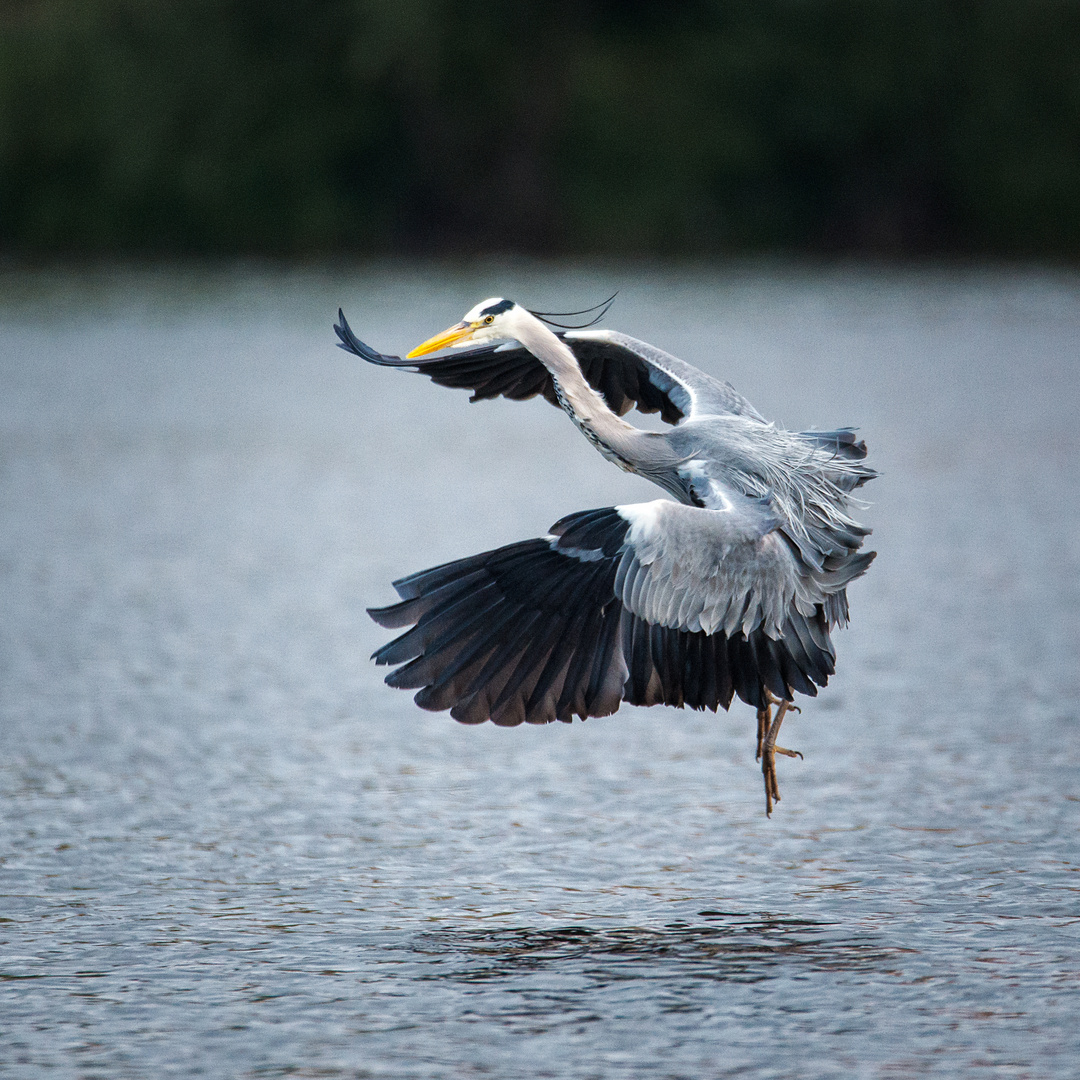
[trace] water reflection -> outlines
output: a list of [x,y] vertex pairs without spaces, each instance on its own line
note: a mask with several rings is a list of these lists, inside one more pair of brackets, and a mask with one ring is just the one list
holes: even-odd
[[854,936],[842,925],[778,916],[760,916],[704,911],[698,914],[708,923],[675,922],[662,927],[592,927],[577,925],[546,929],[518,928],[440,930],[419,935],[410,945],[411,950],[438,960],[445,957],[445,969],[426,973],[423,978],[479,983],[547,970],[580,974],[597,986],[630,979],[683,978],[750,983],[765,980],[801,967],[808,970],[887,973],[895,968],[899,954],[912,950],[888,946],[871,936]]

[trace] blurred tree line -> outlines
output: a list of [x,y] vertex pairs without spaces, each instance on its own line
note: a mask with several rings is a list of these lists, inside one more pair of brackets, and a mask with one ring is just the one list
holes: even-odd
[[1070,0],[515,0],[0,0],[0,248],[9,253],[507,251],[709,254],[753,250],[1075,256],[1080,252],[1080,2]]

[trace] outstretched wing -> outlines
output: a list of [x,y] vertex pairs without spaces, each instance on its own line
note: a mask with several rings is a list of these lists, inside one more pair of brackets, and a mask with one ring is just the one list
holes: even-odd
[[[655,412],[656,408],[642,408],[642,401],[647,401],[650,392],[635,393],[635,385],[644,383],[667,399],[681,415],[672,421],[661,407],[662,418],[672,423],[684,417],[708,415],[740,415],[764,422],[758,411],[727,382],[718,380],[687,363],[649,344],[621,333],[609,330],[582,329],[568,331],[560,335],[576,356],[589,383],[604,395],[610,407],[621,416],[633,403],[641,412]],[[629,401],[616,408],[611,399],[618,400],[620,391]]]
[[[621,416],[633,407],[644,413],[660,413],[663,420],[674,425],[687,416],[710,414],[736,414],[761,420],[760,414],[728,384],[719,381],[667,353],[622,334],[604,330],[559,331],[558,336],[571,348],[588,383],[603,396],[612,411]],[[422,373],[441,385],[472,390],[472,402],[501,396],[521,401],[540,394],[555,406],[559,404],[549,372],[538,359],[516,342],[458,350],[432,358],[405,359],[379,353],[356,337],[339,308],[339,321],[334,327],[340,347],[372,363]]]
[[821,601],[839,582],[799,580],[799,562],[773,527],[766,508],[748,504],[725,512],[660,502],[588,511],[569,516],[553,526],[551,534],[420,572],[394,583],[402,603],[369,612],[381,626],[413,628],[373,654],[377,664],[402,664],[385,679],[391,686],[418,689],[416,704],[431,710],[447,709],[461,722],[515,725],[611,714],[622,701],[726,710],[735,694],[757,708],[765,703],[765,689],[790,701],[795,691],[814,695],[834,670],[834,654]]

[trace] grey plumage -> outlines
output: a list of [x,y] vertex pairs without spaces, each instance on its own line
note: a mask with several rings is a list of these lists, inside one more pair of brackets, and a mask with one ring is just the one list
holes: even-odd
[[[849,430],[789,433],[769,423],[729,385],[644,342],[607,330],[552,331],[520,306],[494,298],[479,305],[461,322],[402,359],[378,353],[355,337],[341,312],[336,330],[342,347],[375,364],[422,372],[443,385],[470,389],[474,400],[503,396],[517,401],[540,394],[560,407],[608,460],[658,483],[673,499],[573,514],[553,526],[550,535],[436,567],[394,583],[402,602],[370,613],[382,626],[411,629],[373,654],[377,664],[401,665],[386,678],[389,685],[417,689],[418,705],[447,710],[462,722],[538,723],[610,714],[623,702],[726,709],[735,695],[759,710],[759,749],[770,759],[782,709],[763,744],[762,724],[771,700],[791,703],[796,692],[813,696],[835,670],[831,631],[848,620],[847,585],[866,570],[875,553],[860,550],[869,531],[852,518],[853,492],[877,474],[865,464],[866,446]],[[621,419],[631,408],[660,414],[673,428],[663,432],[640,431]],[[449,347],[461,350],[421,360],[427,353]]]

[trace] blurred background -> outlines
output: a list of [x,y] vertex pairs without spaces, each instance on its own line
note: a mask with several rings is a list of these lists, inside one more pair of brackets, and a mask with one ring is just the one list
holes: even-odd
[[10,255],[261,253],[274,255],[509,252],[556,255],[785,252],[1074,258],[1080,250],[1080,6],[1072,0],[522,0],[510,3],[416,0],[5,0],[0,7],[0,244]]

